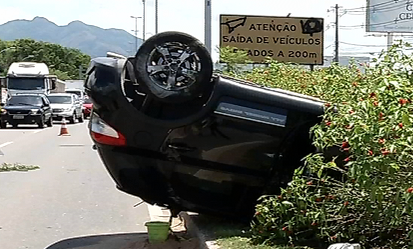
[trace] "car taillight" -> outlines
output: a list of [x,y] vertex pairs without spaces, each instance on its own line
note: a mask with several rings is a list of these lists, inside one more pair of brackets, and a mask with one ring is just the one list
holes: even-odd
[[93,113],[90,122],[91,122],[90,127],[91,135],[94,140],[98,143],[115,146],[125,146],[126,144],[126,140],[124,136],[119,132],[114,129],[105,122],[95,113]]

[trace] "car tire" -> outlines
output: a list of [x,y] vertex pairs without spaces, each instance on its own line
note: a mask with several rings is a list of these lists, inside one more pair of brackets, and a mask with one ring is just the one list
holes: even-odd
[[44,117],[42,117],[38,123],[38,127],[42,129],[43,129],[45,124],[44,119]]
[[53,127],[53,120],[51,116],[48,121],[46,123],[48,127]]
[[2,129],[6,129],[7,127],[7,122],[0,122],[0,128]]
[[[172,103],[180,103],[187,102],[199,96],[206,88],[210,84],[213,70],[212,60],[210,54],[204,45],[197,39],[187,34],[179,32],[165,32],[154,35],[145,41],[140,47],[135,57],[135,63],[134,67],[137,80],[145,92],[161,102]],[[177,82],[180,77],[180,82]]]
[[80,116],[78,119],[79,122],[82,123],[84,122],[84,116],[82,112]]
[[70,124],[74,124],[76,119],[76,116],[75,111],[72,115],[72,117],[68,118]]

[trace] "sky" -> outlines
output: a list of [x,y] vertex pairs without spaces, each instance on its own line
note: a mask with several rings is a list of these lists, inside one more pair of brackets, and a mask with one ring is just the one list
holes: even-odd
[[[11,1],[1,0],[0,24],[17,19],[25,19],[30,20],[37,16],[44,17],[58,25],[66,25],[73,20],[79,20],[87,24],[98,26],[102,28],[116,28],[125,30],[133,34],[132,30],[135,28],[135,20],[131,16],[142,16],[143,12],[142,0],[35,0],[15,0]],[[324,18],[324,45],[325,49],[324,55],[334,55],[334,42],[335,28],[331,24],[335,19],[335,15],[331,8],[337,3],[341,8],[339,26],[347,26],[364,25],[366,20],[365,14],[361,12],[345,13],[344,10],[366,6],[366,0],[338,0],[334,1],[322,0],[237,0],[212,0],[212,55],[214,62],[219,58],[215,48],[219,45],[219,14],[257,15],[272,16],[286,16],[291,12],[291,16],[306,17],[319,17]],[[158,32],[169,31],[181,31],[194,36],[204,42],[204,0],[158,0]],[[368,34],[362,26],[353,28],[342,28],[339,33],[340,45],[340,55],[357,55],[360,51],[367,52],[379,51],[386,47],[387,37],[373,36],[373,32]],[[155,33],[155,15],[154,0],[146,0],[146,39]],[[142,19],[138,19],[138,37],[142,38]],[[376,46],[356,46],[344,43],[371,45]]]

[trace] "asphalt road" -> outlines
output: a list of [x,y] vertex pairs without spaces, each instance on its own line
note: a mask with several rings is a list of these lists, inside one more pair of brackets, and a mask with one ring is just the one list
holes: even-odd
[[[15,129],[10,128],[0,130],[0,150],[4,155],[0,157],[0,163],[20,163],[26,165],[38,165],[41,169],[27,172],[0,172],[0,249],[13,249],[28,248],[32,249],[83,248],[110,248],[110,246],[92,246],[99,244],[103,237],[117,235],[117,239],[129,240],[130,234],[147,231],[143,224],[150,219],[147,206],[143,205],[132,207],[141,200],[116,190],[114,183],[108,174],[96,152],[92,148],[92,143],[87,130],[88,119],[82,124],[67,125],[70,137],[58,137],[60,125],[57,121],[52,128],[40,129],[28,126]],[[112,248],[120,248],[113,244]]]

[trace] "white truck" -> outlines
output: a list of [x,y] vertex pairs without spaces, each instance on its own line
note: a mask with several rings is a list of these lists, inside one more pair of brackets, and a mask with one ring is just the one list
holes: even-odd
[[7,89],[7,94],[12,96],[17,93],[41,93],[47,95],[60,89],[64,90],[64,82],[58,79],[57,76],[50,74],[48,66],[44,63],[28,62],[16,62],[11,64],[8,70],[7,75],[5,79],[5,85]]

